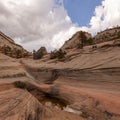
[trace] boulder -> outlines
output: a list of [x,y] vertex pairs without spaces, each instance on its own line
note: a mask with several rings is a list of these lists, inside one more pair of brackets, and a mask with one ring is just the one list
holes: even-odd
[[92,37],[91,34],[87,33],[88,32],[79,31],[73,35],[69,40],[65,42],[63,46],[61,48],[62,50],[76,48],[84,48],[82,47],[86,45],[89,44],[89,40],[91,39],[92,41]]
[[26,57],[30,55],[30,53],[21,46],[17,44],[9,37],[4,34],[5,33],[0,32],[0,52],[8,56],[15,58],[21,58]]
[[39,59],[43,57],[43,56],[47,54],[47,51],[45,47],[41,47],[36,53],[35,49],[33,52],[33,59]]

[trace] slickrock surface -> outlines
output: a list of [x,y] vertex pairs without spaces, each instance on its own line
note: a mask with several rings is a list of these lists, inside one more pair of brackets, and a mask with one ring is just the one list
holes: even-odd
[[0,120],[120,120],[120,55],[119,53],[120,49],[119,44],[114,44],[114,40],[109,42],[97,44],[97,48],[93,48],[92,46],[87,46],[82,49],[75,49],[77,48],[67,50],[65,57],[61,62],[57,59],[51,59],[49,54],[45,55],[42,59],[38,60],[34,60],[30,58],[14,59],[0,53]]
[[0,53],[2,53],[11,57],[18,58],[25,57],[30,55],[30,53],[21,46],[15,43],[14,40],[13,40],[9,37],[4,34],[0,31]]
[[[44,56],[43,59],[34,61],[29,59],[23,60],[24,65],[25,65],[27,70],[36,80],[40,85],[43,91],[50,93],[52,92],[60,98],[65,99],[69,103],[68,107],[73,109],[76,110],[81,111],[81,116],[88,120],[90,119],[95,120],[120,120],[120,87],[119,89],[120,83],[120,54],[119,56],[120,47],[118,46],[114,46],[113,44],[114,40],[109,42],[103,43],[97,45],[97,48],[93,49],[92,46],[88,46],[83,49],[72,49],[67,51],[66,57],[64,61],[52,60],[49,59],[49,55]],[[44,85],[42,84],[47,83],[51,85]]]
[[24,70],[22,65],[16,60],[2,54],[0,54],[0,78],[5,78],[16,77],[20,77],[25,76],[25,70]]
[[[81,117],[77,116],[76,115],[61,111],[54,109],[52,109],[42,106],[40,102],[33,96],[28,92],[27,91],[14,88],[12,88],[8,90],[4,90],[0,92],[0,120],[62,120],[60,119],[64,120],[68,119],[71,120],[75,119],[76,120],[84,120]],[[7,88],[7,85],[6,86]]]
[[[69,113],[64,111],[55,109],[56,108],[48,107],[42,105],[38,98],[42,98],[40,97],[43,96],[40,89],[41,89],[39,84],[35,82],[33,78],[27,73],[23,66],[19,62],[19,60],[13,59],[9,57],[2,54],[0,54],[0,120],[84,120],[83,118],[78,115]],[[31,84],[28,91],[27,88],[16,88],[16,86],[14,84],[15,81],[21,81],[24,82],[22,83],[27,82]],[[39,95],[37,99],[36,94],[38,94]]]

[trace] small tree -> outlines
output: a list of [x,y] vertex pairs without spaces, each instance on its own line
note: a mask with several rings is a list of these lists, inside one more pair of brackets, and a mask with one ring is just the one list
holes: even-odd
[[80,34],[81,40],[80,38],[81,43],[80,48],[83,48],[85,44],[85,42],[87,39],[87,38],[84,32],[81,31]]
[[120,30],[117,34],[117,37],[120,38]]
[[64,58],[65,56],[64,57],[65,53],[66,52],[64,52],[60,49],[57,53],[57,58],[60,59]]
[[89,45],[93,45],[94,43],[94,42],[93,38],[89,38],[88,40],[87,38],[87,44]]
[[21,50],[18,49],[16,52],[16,58],[21,58],[22,57],[22,53]]
[[52,52],[50,54],[50,59],[53,59],[58,58],[59,60],[64,58],[66,53],[64,52],[60,49],[58,51]]
[[33,58],[34,60],[41,59],[43,57],[44,53],[42,51],[38,52],[37,53],[34,49],[33,51]]
[[36,51],[34,49],[33,52],[33,59],[37,59],[35,60],[40,59],[43,57],[43,56],[47,54],[47,51],[45,47],[41,47],[40,49]]
[[50,59],[54,59],[57,58],[56,53],[52,51],[51,51],[50,55]]
[[3,52],[5,55],[9,55],[10,51],[11,53],[11,48],[8,46],[4,45],[3,48]]
[[36,52],[37,51],[33,50],[33,59],[36,59]]

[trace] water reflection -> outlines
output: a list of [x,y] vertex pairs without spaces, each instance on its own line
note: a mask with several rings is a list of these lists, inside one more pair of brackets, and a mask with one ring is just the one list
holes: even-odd
[[79,115],[83,114],[82,113],[81,111],[70,108],[69,105],[65,106],[61,106],[60,104],[56,104],[49,101],[48,101],[44,103],[45,106],[54,108],[60,110],[61,110],[72,113]]
[[79,115],[83,114],[82,113],[81,111],[77,110],[74,109],[70,107],[68,102],[62,99],[57,98],[49,95],[47,95],[43,97],[42,98],[40,101],[42,104],[48,107],[55,108],[53,109],[61,110],[72,113]]
[[42,103],[42,104],[48,107],[51,107],[56,109],[63,110],[68,104],[67,105],[66,101],[63,101],[59,99],[50,97],[46,97],[48,98],[45,98],[39,101]]

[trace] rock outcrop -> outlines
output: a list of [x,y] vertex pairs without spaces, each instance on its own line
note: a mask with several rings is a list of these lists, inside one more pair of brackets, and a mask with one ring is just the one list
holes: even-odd
[[94,38],[95,43],[99,43],[113,40],[118,39],[120,39],[120,27],[119,26],[114,28],[104,30],[104,31],[97,33],[97,34]]
[[120,47],[114,40],[103,43],[97,44],[97,48],[92,48],[92,46],[86,46],[82,49],[78,49],[74,48],[67,51],[65,55],[64,61],[60,61],[57,59],[50,59],[49,54],[36,61],[31,58],[25,59],[27,58],[18,59],[12,58],[1,53],[0,54],[0,120],[120,120],[120,61],[120,57],[119,50],[120,52]]
[[10,38],[1,32],[0,33],[0,52],[11,57],[17,58],[21,58],[24,57],[29,56],[30,53],[21,46],[17,44]]
[[[120,118],[120,101],[119,103],[120,95],[120,90],[118,86],[120,85],[120,60],[119,62],[120,57],[119,53],[120,47],[118,46],[111,46],[115,43],[113,41],[105,43],[97,44],[98,47],[95,49],[92,48],[92,46],[86,46],[82,49],[72,49],[68,51],[67,50],[66,59],[64,62],[59,61],[56,59],[54,60],[48,59],[49,56],[38,61],[30,60],[23,60],[28,72],[33,76],[38,83],[42,84],[46,83],[51,85],[47,85],[49,87],[41,86],[43,91],[48,91],[46,92],[51,93],[51,86],[56,86],[59,88],[57,94],[60,96],[57,96],[61,98],[68,101],[69,105],[68,104],[68,109],[71,111],[77,110],[77,113],[82,113],[79,115],[86,119],[107,120],[119,120]],[[106,45],[111,44],[110,47]]]
[[[22,64],[17,61],[19,60],[14,59],[0,53],[0,120],[44,120],[68,120],[66,119],[73,120],[84,120],[81,116],[69,113],[61,110],[57,107],[55,108],[49,107],[42,103],[42,102],[44,102],[43,96],[44,98],[50,92],[46,93],[48,91],[44,91],[46,87],[45,88],[43,84],[42,86],[27,72]],[[53,91],[56,90],[56,87],[52,87],[52,94],[56,93]],[[59,98],[56,99],[59,100]]]
[[68,42],[67,40],[61,48],[62,50],[76,48],[81,48],[86,45],[88,45],[92,43],[91,38],[92,38],[91,34],[90,34],[86,32],[80,31],[76,33],[72,36],[73,37],[68,40]]
[[41,47],[37,52],[35,51],[33,51],[33,59],[39,59],[43,57],[43,56],[47,54],[47,51],[45,47]]
[[63,50],[68,49],[79,48],[83,48],[83,46],[95,44],[105,42],[114,40],[114,41],[116,40],[117,42],[117,39],[120,39],[120,27],[119,26],[109,29],[107,29],[101,32],[97,33],[98,34],[94,37],[91,36],[91,34],[86,32],[80,31],[74,34],[69,40],[65,42],[63,46],[60,48]]

